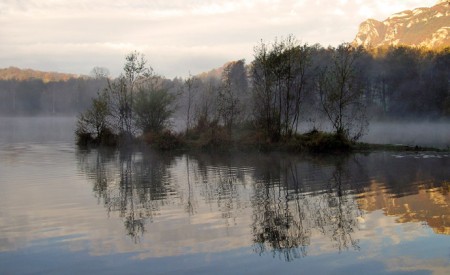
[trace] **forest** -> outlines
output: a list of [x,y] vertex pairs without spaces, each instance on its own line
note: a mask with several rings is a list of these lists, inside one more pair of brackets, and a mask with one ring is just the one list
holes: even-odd
[[33,79],[19,80],[14,79],[0,80],[0,116],[24,116],[47,115],[60,115],[73,116],[89,108],[92,100],[102,88],[105,84],[105,79],[87,78],[73,78],[63,81],[50,81],[48,82],[38,78]]
[[11,80],[0,81],[0,113],[4,115],[69,114],[80,114],[77,135],[99,143],[109,140],[127,139],[139,137],[151,143],[164,133],[162,140],[170,140],[167,136],[199,141],[203,145],[238,141],[242,143],[256,141],[274,143],[290,140],[300,132],[326,130],[350,141],[356,141],[364,134],[369,121],[404,120],[447,120],[450,115],[450,47],[437,51],[403,46],[371,49],[356,47],[346,43],[333,47],[303,44],[292,35],[269,42],[260,41],[254,48],[254,59],[248,64],[243,60],[228,62],[223,67],[198,75],[190,75],[185,78],[168,79],[156,73],[141,53],[133,52],[126,56],[122,75],[111,79],[100,70],[90,77],[45,83],[40,80],[15,81]]

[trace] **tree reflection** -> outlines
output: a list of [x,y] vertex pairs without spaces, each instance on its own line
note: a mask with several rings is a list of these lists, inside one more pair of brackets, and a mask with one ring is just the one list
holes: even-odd
[[306,188],[311,190],[311,186],[305,186],[308,174],[300,173],[314,168],[313,166],[290,160],[280,162],[278,167],[268,163],[272,169],[263,169],[264,173],[260,174],[261,180],[255,180],[255,195],[252,200],[254,209],[252,229],[255,252],[261,254],[269,252],[282,258],[287,261],[307,256],[307,249],[316,231],[329,238],[333,245],[339,251],[351,248],[359,249],[358,241],[354,239],[353,235],[358,225],[357,218],[362,214],[354,198],[350,193],[352,189],[350,174],[347,170],[349,159],[340,157],[329,164],[320,167],[320,173],[321,180],[316,182],[316,184],[324,183],[321,187],[310,193],[305,193]]
[[336,248],[340,251],[352,247],[359,250],[358,241],[354,239],[352,235],[358,227],[357,217],[362,216],[362,211],[359,210],[357,203],[352,193],[353,189],[351,176],[348,164],[348,159],[338,158],[335,164],[335,169],[332,174],[331,178],[328,182],[329,187],[323,198],[324,202],[315,214],[317,227],[322,234],[329,237]]
[[94,150],[90,151],[80,151],[78,155],[81,170],[86,173],[93,182],[93,190],[96,197],[102,201],[108,212],[108,216],[113,212],[117,212],[124,221],[124,225],[128,236],[136,242],[138,242],[145,231],[145,223],[153,221],[154,213],[160,209],[160,207],[166,204],[165,200],[168,194],[174,190],[167,181],[169,174],[168,168],[175,157],[168,155],[162,155],[149,152],[139,154],[135,152],[127,150],[116,151],[100,150]]
[[195,201],[193,189],[193,187],[191,183],[191,177],[189,161],[189,156],[186,156],[186,179],[188,187],[188,196],[187,200],[186,207],[185,206],[186,211],[190,216],[195,214],[195,204],[194,206]]
[[140,238],[146,233],[146,224],[153,222],[155,218],[160,216],[163,209],[183,209],[188,217],[194,216],[199,206],[198,196],[202,197],[203,204],[209,205],[211,210],[218,209],[226,227],[235,226],[235,220],[240,210],[242,201],[237,186],[245,182],[244,173],[239,169],[231,167],[230,161],[225,165],[221,164],[216,166],[203,165],[203,163],[211,161],[211,155],[205,154],[196,155],[195,157],[187,155],[179,156],[146,150],[138,152],[125,150],[119,151],[98,150],[78,151],[79,168],[93,182],[93,191],[99,202],[103,204],[107,210],[109,217],[111,213],[118,213],[119,217],[123,219],[127,235],[136,242],[140,242]]
[[[352,189],[348,162],[349,158],[327,159],[303,159],[273,155],[244,156],[236,155],[220,155],[202,154],[177,156],[149,151],[138,152],[122,151],[93,150],[79,152],[79,164],[82,171],[92,180],[94,194],[107,210],[108,214],[117,213],[123,220],[127,235],[137,243],[146,231],[146,223],[151,223],[165,209],[181,209],[189,217],[196,215],[198,209],[207,204],[211,212],[218,211],[226,227],[238,226],[236,220],[241,214],[241,210],[250,206],[253,212],[251,225],[255,252],[262,254],[268,252],[281,256],[288,261],[306,256],[315,232],[328,237],[339,251],[350,247],[359,248],[352,235],[357,227],[357,217],[361,214],[351,193]],[[244,198],[247,193],[251,199]]]
[[224,221],[227,227],[236,225],[235,221],[241,209],[245,207],[245,200],[242,199],[242,192],[247,184],[246,175],[250,175],[250,172],[239,162],[242,161],[240,154],[220,154],[198,153],[189,157],[195,163],[191,167],[194,174],[194,179],[199,190],[199,194],[211,208],[215,207],[219,210]]
[[[420,193],[426,186],[437,187],[436,180],[423,168],[406,169],[406,165],[417,162],[415,158],[392,161],[386,166],[385,155],[365,156],[360,154],[345,156],[296,156],[285,154],[209,154],[203,153],[176,155],[151,151],[111,151],[100,149],[89,151],[78,151],[79,168],[91,180],[95,197],[105,206],[109,215],[114,214],[122,219],[126,233],[134,242],[140,242],[147,231],[151,239],[162,232],[151,235],[153,230],[172,229],[171,241],[185,243],[209,242],[213,239],[219,243],[240,240],[251,243],[253,250],[259,254],[270,254],[288,261],[307,256],[311,252],[310,247],[341,252],[350,249],[359,250],[359,242],[356,236],[359,221],[365,211],[381,209],[402,217],[399,221],[424,220],[442,232],[448,232],[442,206],[448,205],[445,197],[427,191],[434,200],[433,217],[443,217],[439,222],[423,211],[418,214],[405,215],[404,211],[421,211],[423,202],[420,198],[406,210],[394,203],[386,205],[384,198],[395,199],[402,197],[402,205],[414,202],[404,194]],[[396,169],[405,173],[400,178],[406,182],[402,185],[388,180]],[[449,162],[428,162],[427,168],[441,169]],[[448,171],[436,174],[443,179],[448,179]],[[150,223],[162,223],[152,228]],[[378,184],[377,179],[388,179]]]

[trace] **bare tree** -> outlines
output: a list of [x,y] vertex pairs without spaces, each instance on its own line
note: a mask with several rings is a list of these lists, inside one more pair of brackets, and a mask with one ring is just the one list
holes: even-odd
[[153,76],[153,69],[150,67],[146,67],[147,62],[143,55],[136,52],[134,52],[127,55],[125,59],[124,71],[116,80],[108,80],[106,91],[110,96],[111,113],[115,124],[120,134],[124,136],[127,139],[132,137],[134,133],[134,110],[133,106],[134,102],[133,95],[135,93],[145,84],[147,80]]
[[243,96],[247,91],[248,86],[244,60],[239,60],[237,61],[228,63],[225,67],[222,73],[221,85],[218,96],[218,110],[224,126],[227,128],[228,134],[231,137],[233,127],[240,122],[240,117],[242,113],[242,105],[241,101]]
[[274,91],[272,87],[274,82],[270,68],[269,55],[269,45],[261,41],[260,45],[256,46],[254,49],[254,60],[252,63],[251,71],[254,105],[254,114],[257,124],[263,128],[266,135],[271,139],[275,139],[275,133],[277,132],[276,125],[276,118],[274,112],[275,107],[274,96]]
[[186,134],[189,134],[188,133],[191,128],[192,117],[191,116],[191,110],[193,106],[195,96],[195,92],[198,87],[199,81],[196,77],[189,74],[189,76],[184,82],[184,86],[187,99],[186,106]]
[[110,72],[107,68],[103,67],[99,67],[97,66],[93,68],[90,73],[91,76],[97,79],[101,79],[108,78],[110,76]]
[[356,67],[356,62],[360,55],[360,50],[348,44],[341,44],[338,48],[334,49],[332,59],[330,66],[323,69],[319,77],[318,85],[321,105],[323,111],[337,134],[343,137],[355,140],[359,139],[362,135],[367,125],[367,119],[365,115],[363,96],[364,87],[360,74]]
[[307,72],[310,66],[310,49],[306,44],[301,46],[294,36],[290,35],[286,39],[276,40],[273,44],[268,45],[261,42],[260,46],[255,48],[255,59],[252,64],[252,74],[255,108],[255,114],[261,125],[265,129],[266,133],[273,141],[277,141],[284,137],[290,137],[297,128],[300,116],[301,106],[304,96],[307,77]]
[[219,87],[220,83],[218,83],[218,80],[212,77],[210,77],[201,81],[201,87],[199,93],[199,97],[195,105],[195,127],[199,130],[204,130],[208,128],[213,125],[217,125],[219,118],[217,107],[217,91]]

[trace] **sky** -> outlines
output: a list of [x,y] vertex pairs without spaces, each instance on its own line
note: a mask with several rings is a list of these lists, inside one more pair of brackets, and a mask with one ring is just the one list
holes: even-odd
[[344,42],[351,42],[357,33],[359,24],[370,17],[382,21],[395,12],[422,7],[429,7],[435,4],[438,0],[337,0],[333,1],[313,0],[126,0],[0,0],[0,68],[14,66],[22,68],[80,74],[89,74],[93,67],[106,67],[114,77],[121,73],[126,54],[135,51],[142,52],[155,72],[169,78],[204,72],[219,67],[228,61],[245,58],[248,63],[253,59],[253,48],[262,40],[267,42],[292,34],[303,43],[329,45],[335,46]]

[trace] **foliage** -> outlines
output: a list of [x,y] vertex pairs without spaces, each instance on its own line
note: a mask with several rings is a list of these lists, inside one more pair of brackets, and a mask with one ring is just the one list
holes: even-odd
[[179,149],[183,147],[184,145],[184,141],[180,134],[178,134],[168,130],[164,130],[164,131],[157,133],[152,132],[148,132],[144,134],[144,141],[148,144],[152,145],[154,148],[165,151],[166,150],[170,150]]
[[294,140],[294,145],[297,146],[297,150],[308,150],[314,152],[322,152],[347,151],[352,148],[352,143],[345,136],[335,133],[329,133],[321,132],[316,130],[312,130],[312,131],[303,135],[296,136]]
[[111,115],[114,119],[115,127],[120,135],[125,137],[126,139],[130,139],[134,134],[135,130],[134,125],[134,109],[133,104],[135,101],[133,98],[134,94],[145,85],[148,79],[151,79],[153,71],[151,67],[146,67],[147,62],[142,54],[134,52],[127,55],[123,73],[116,79],[112,81],[108,80],[108,84],[104,91],[109,94],[111,113]]
[[233,127],[241,122],[241,115],[243,112],[243,108],[241,100],[242,97],[247,91],[248,86],[245,68],[245,60],[240,60],[235,62],[231,62],[226,65],[221,76],[221,85],[218,96],[218,109],[221,120],[228,132],[228,135],[231,137]]
[[[114,80],[107,79],[107,84],[102,94],[92,100],[92,107],[84,113],[79,116],[78,123],[77,134],[79,143],[91,143],[105,144],[116,143],[117,139],[111,137],[120,137],[122,143],[135,139],[136,127],[143,132],[151,131],[157,133],[161,132],[169,126],[169,119],[173,112],[173,106],[174,96],[168,93],[161,85],[161,78],[153,75],[151,67],[146,67],[146,61],[143,55],[135,52],[126,56],[126,61],[124,67],[124,73]],[[101,74],[100,77],[104,78],[104,70],[100,68],[96,68],[92,71],[97,75]]]
[[30,69],[22,69],[15,67],[9,67],[7,68],[0,68],[0,80],[14,80],[18,81],[37,80],[41,80],[45,83],[54,82],[67,81],[71,79],[78,79],[80,76],[73,74],[50,72],[39,71]]
[[208,125],[217,124],[219,120],[219,114],[217,106],[218,91],[220,86],[220,82],[217,79],[211,78],[205,80],[200,91],[199,92],[199,96],[196,103],[195,108],[194,124],[194,128],[202,128]]
[[144,133],[149,132],[158,133],[170,127],[170,118],[174,112],[174,108],[173,104],[175,100],[175,96],[169,93],[167,90],[150,86],[145,87],[141,87],[136,94],[134,103],[135,119],[136,126]]
[[79,115],[76,132],[77,139],[77,143],[81,145],[87,145],[92,143],[99,144],[107,144],[111,145],[115,143],[115,138],[111,130],[108,120],[110,114],[110,110],[108,106],[108,98],[106,94],[101,94],[97,98],[93,98],[91,107],[83,113]]
[[[248,67],[243,60],[230,62],[218,69],[185,79],[177,78],[171,80],[155,75],[142,54],[134,52],[126,57],[123,73],[115,79],[99,77],[98,81],[106,82],[105,99],[95,98],[91,111],[80,115],[78,137],[89,142],[99,142],[95,114],[102,115],[98,101],[106,100],[108,112],[106,116],[107,128],[111,135],[130,140],[143,135],[143,139],[153,144],[161,144],[161,148],[176,148],[171,144],[186,144],[201,148],[212,148],[237,147],[242,144],[260,148],[288,148],[318,151],[351,148],[354,142],[364,134],[370,116],[379,119],[402,118],[409,116],[425,118],[444,118],[450,116],[449,78],[450,74],[450,49],[432,52],[421,49],[404,47],[390,47],[373,52],[343,44],[335,48],[301,44],[292,35],[270,43],[261,42],[255,49],[255,59]],[[58,84],[31,83],[15,86],[13,82],[4,83],[0,82],[0,87],[7,92],[0,93],[0,104],[22,107],[22,98],[28,96],[34,85],[45,91],[44,96],[34,94],[33,100],[27,103],[26,107],[35,112],[45,104],[46,109],[56,111],[60,108],[52,98],[57,98]],[[301,135],[298,130],[298,125],[309,121],[313,122],[313,127],[322,130],[332,127],[333,133],[313,132]],[[175,124],[178,131],[185,130],[184,136],[168,131]],[[176,125],[176,121],[185,121],[186,125]],[[77,84],[82,92],[83,85]]]
[[106,83],[105,79],[86,79],[82,78],[72,79],[65,81],[57,81],[45,82],[39,79],[21,80],[0,80],[0,115],[5,115],[9,116],[14,115],[74,115],[83,112],[89,108],[91,104],[91,100]]
[[278,141],[283,137],[291,136],[296,128],[299,121],[301,106],[305,91],[305,86],[310,63],[310,48],[306,45],[300,45],[294,37],[291,35],[286,38],[269,45],[262,42],[259,46],[255,47],[255,59],[252,63],[252,79],[255,107],[255,112],[256,120],[265,131],[268,137],[274,141]]

